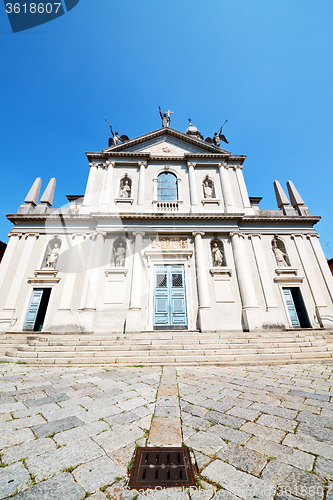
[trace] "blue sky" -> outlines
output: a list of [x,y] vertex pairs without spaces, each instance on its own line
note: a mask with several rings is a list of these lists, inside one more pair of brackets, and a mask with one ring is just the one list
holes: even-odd
[[331,221],[333,130],[332,112],[333,48],[333,4],[331,0],[211,0],[167,0],[121,0],[80,0],[79,4],[64,16],[39,27],[13,34],[6,16],[4,5],[0,4],[0,86],[1,90],[0,115],[2,194],[0,201],[0,240],[7,242],[11,224],[5,217],[5,213],[16,213],[37,175],[43,178],[42,191],[53,176],[58,180],[53,207],[66,205],[65,194],[83,194],[88,174],[88,164],[84,151],[98,151],[107,146],[109,131],[105,118],[121,133],[132,138],[161,127],[157,106],[174,111],[171,127],[185,132],[189,116],[205,137],[212,134],[228,119],[224,129],[232,154],[246,154],[244,174],[250,196],[262,196],[261,209],[277,209],[272,181],[279,180],[284,188],[287,180],[292,180],[313,214],[323,216],[317,227],[326,257],[333,257],[333,241]]

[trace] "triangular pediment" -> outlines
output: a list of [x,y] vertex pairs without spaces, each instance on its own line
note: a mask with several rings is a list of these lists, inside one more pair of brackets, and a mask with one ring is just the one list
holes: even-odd
[[152,157],[182,157],[188,154],[214,154],[218,155],[225,154],[230,154],[230,152],[216,147],[204,142],[203,140],[191,137],[181,132],[168,128],[163,128],[147,134],[108,148],[102,151],[103,153],[110,152],[116,153],[116,152],[148,154]]

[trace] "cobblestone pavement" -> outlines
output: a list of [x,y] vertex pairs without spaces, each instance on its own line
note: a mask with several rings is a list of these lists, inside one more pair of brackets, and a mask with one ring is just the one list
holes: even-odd
[[[261,367],[187,367],[167,368],[155,367],[34,367],[20,364],[2,363],[0,367],[0,499],[30,500],[80,500],[88,497],[92,500],[147,498],[161,500],[239,500],[313,500],[333,500],[333,419],[332,382],[333,366],[329,364],[291,365]],[[190,490],[168,489],[160,491],[137,492],[126,489],[127,470],[136,447],[167,441],[167,434],[173,425],[175,440],[179,436],[193,452],[197,467],[197,487]]]

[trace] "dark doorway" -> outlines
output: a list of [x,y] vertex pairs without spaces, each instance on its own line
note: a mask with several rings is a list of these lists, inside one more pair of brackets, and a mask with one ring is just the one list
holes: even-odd
[[37,331],[41,331],[42,329],[46,313],[50,297],[51,288],[45,288],[43,289],[34,289],[32,297],[24,326],[24,330]]
[[304,303],[299,287],[284,287],[283,290],[287,305],[291,321],[293,326],[297,328],[311,328],[311,326]]

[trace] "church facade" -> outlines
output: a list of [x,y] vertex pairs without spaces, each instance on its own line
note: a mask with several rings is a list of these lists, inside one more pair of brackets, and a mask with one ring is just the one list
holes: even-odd
[[13,225],[8,246],[0,267],[0,328],[3,332],[34,331],[61,333],[151,332],[156,330],[223,331],[275,331],[309,328],[333,329],[333,281],[314,226],[321,218],[311,215],[292,182],[288,182],[288,197],[278,181],[274,182],[278,209],[263,211],[259,209],[260,198],[249,197],[243,175],[245,156],[235,155],[220,147],[205,142],[197,129],[191,125],[184,133],[165,127],[125,142],[119,142],[100,152],[87,153],[89,164],[89,175],[84,196],[68,196],[69,206],[57,209],[52,207],[56,179],[51,180],[40,199],[41,178],[36,180],[17,214],[7,215]]

